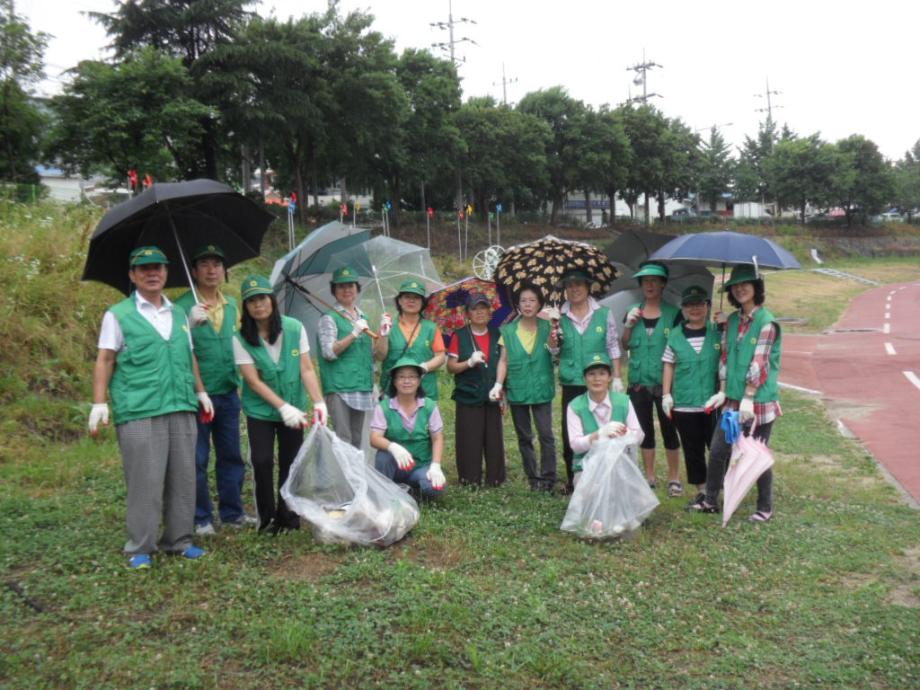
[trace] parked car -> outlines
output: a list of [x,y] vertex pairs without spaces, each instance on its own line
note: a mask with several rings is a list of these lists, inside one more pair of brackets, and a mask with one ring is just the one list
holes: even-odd
[[691,208],[681,208],[683,209],[678,209],[672,212],[671,218],[675,220],[684,220],[696,216],[696,211]]

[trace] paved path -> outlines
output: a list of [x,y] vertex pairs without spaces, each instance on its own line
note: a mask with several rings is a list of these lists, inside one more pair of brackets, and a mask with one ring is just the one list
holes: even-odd
[[820,336],[785,334],[781,378],[782,383],[820,393],[832,417],[839,420],[855,435],[894,478],[916,501],[920,501],[920,282],[890,285],[868,291],[855,298],[839,321],[831,330]]

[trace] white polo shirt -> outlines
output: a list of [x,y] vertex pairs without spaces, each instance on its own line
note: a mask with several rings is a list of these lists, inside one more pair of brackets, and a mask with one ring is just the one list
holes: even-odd
[[[135,300],[138,311],[156,330],[164,340],[169,340],[172,330],[174,305],[165,295],[161,295],[161,304],[159,308],[144,298],[139,292],[135,291]],[[110,309],[104,315],[98,343],[98,349],[107,349],[119,352],[123,350],[125,346],[124,337],[117,319]],[[193,348],[190,327],[187,332],[190,348]],[[184,311],[178,310],[181,316],[188,323]]]

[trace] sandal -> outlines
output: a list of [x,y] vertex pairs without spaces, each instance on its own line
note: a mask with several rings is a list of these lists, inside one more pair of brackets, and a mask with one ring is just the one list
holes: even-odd
[[668,481],[668,497],[672,498],[682,496],[684,490],[683,486],[681,482],[676,480]]
[[649,479],[651,480],[648,480],[648,484],[649,488],[653,491],[657,489],[657,480],[653,479]]
[[768,522],[772,519],[773,515],[773,511],[767,512],[758,510],[749,517],[747,521],[754,523],[763,523]]
[[686,510],[691,512],[708,513],[719,513],[720,511],[719,507],[708,502],[704,494],[699,494],[697,498],[687,506]]

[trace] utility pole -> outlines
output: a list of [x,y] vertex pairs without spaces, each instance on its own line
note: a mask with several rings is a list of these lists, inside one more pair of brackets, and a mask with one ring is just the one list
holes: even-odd
[[[502,97],[502,103],[507,106],[507,85],[515,83],[518,81],[518,78],[506,78],[505,69],[505,65],[503,61],[502,66],[502,77],[501,82],[503,96]],[[493,81],[492,85],[497,87],[498,83],[494,82]]]
[[661,97],[658,93],[647,93],[647,74],[649,70],[656,68],[663,68],[663,65],[645,59],[645,52],[643,49],[643,58],[641,62],[626,68],[626,70],[634,72],[636,76],[633,79],[633,84],[637,86],[642,86],[642,96],[631,97],[627,102],[639,102],[646,104],[649,98],[656,97]]
[[768,78],[766,78],[766,89],[764,93],[753,94],[756,98],[766,98],[766,108],[761,108],[755,109],[755,112],[763,113],[766,112],[769,121],[773,122],[772,113],[772,108],[783,108],[783,105],[772,105],[771,95],[779,95],[783,92],[776,90],[771,90],[770,87]]

